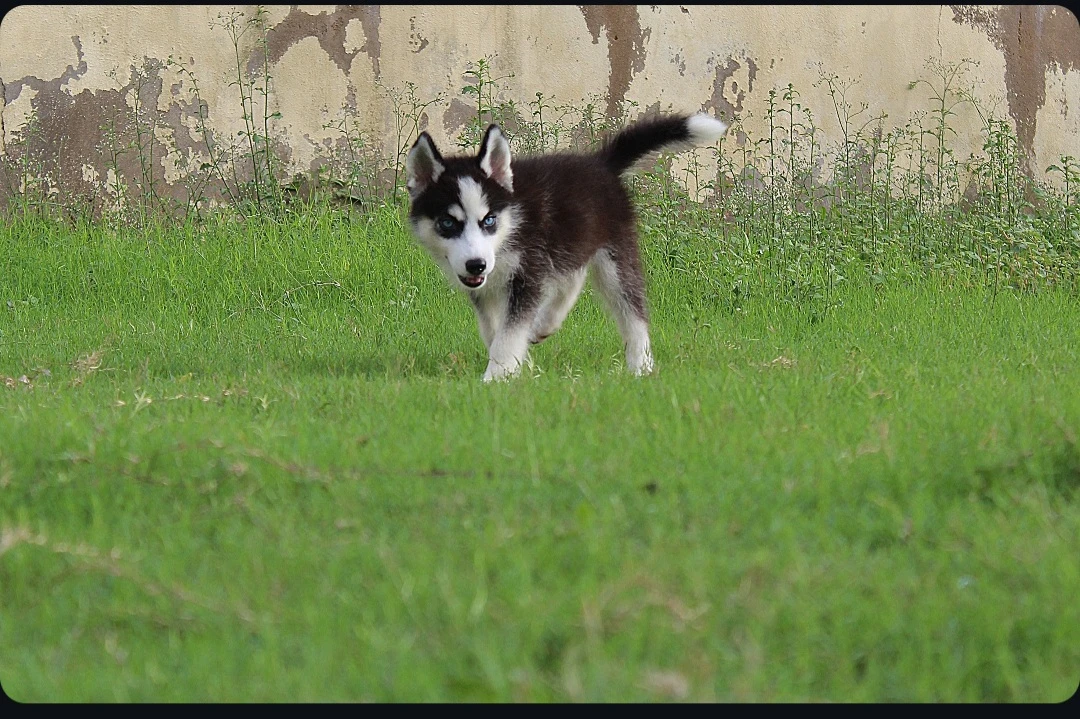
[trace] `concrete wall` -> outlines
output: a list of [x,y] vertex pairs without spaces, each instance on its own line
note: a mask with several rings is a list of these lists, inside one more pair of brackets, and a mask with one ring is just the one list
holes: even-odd
[[[793,83],[825,134],[835,140],[841,133],[820,70],[859,81],[846,92],[855,109],[864,101],[872,113],[887,111],[889,123],[902,124],[917,110],[930,108],[928,87],[908,88],[913,79],[932,79],[927,60],[950,64],[967,57],[978,62],[966,76],[986,103],[1014,124],[1029,172],[1039,176],[1061,154],[1080,155],[1080,24],[1068,10],[1054,6],[664,6],[267,6],[265,36],[252,29],[239,39],[239,62],[249,73],[261,73],[264,47],[271,76],[269,133],[286,175],[316,169],[342,140],[340,131],[325,126],[343,118],[343,106],[393,154],[396,149],[393,105],[382,87],[400,91],[411,81],[419,98],[445,98],[427,108],[422,121],[441,146],[450,145],[474,110],[460,91],[468,62],[493,54],[495,75],[515,74],[499,84],[522,105],[540,91],[558,101],[582,104],[591,96],[609,113],[633,101],[632,115],[650,109],[705,110],[741,119],[739,139],[763,136],[767,92]],[[108,192],[113,171],[132,176],[140,171],[136,152],[113,153],[134,135],[137,102],[144,122],[156,124],[152,173],[176,195],[185,175],[209,159],[191,78],[197,81],[211,137],[223,148],[245,127],[236,82],[237,56],[222,17],[237,11],[241,23],[255,14],[256,6],[19,6],[4,15],[0,29],[0,159],[7,158],[9,186],[13,168],[26,159],[66,194],[92,196]],[[981,150],[980,117],[964,104],[952,122],[958,133],[952,147],[960,158]],[[117,139],[103,138],[102,128],[111,126]],[[193,75],[165,62],[171,56]]]

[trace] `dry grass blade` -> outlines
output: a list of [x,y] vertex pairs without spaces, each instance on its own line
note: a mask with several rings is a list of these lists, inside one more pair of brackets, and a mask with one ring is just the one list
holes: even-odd
[[73,386],[77,386],[82,384],[88,376],[99,369],[104,355],[104,349],[98,349],[90,353],[83,355],[76,359],[72,364],[73,369],[77,372],[77,376],[72,381]]

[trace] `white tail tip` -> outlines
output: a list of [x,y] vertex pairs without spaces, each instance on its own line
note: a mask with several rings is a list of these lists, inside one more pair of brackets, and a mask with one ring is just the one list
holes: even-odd
[[696,145],[708,145],[720,139],[726,132],[729,125],[704,113],[691,116],[687,120],[687,129],[692,143]]

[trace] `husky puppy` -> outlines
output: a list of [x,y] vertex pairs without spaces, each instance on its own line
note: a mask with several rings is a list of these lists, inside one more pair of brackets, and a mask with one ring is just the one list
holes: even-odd
[[450,284],[466,293],[476,310],[480,334],[490,354],[483,381],[503,379],[518,373],[532,343],[538,343],[557,330],[577,300],[587,272],[617,324],[625,346],[627,370],[638,376],[653,371],[646,303],[634,209],[620,177],[639,160],[653,151],[680,149],[713,143],[725,133],[728,125],[706,114],[665,116],[641,121],[608,138],[597,152],[585,154],[563,152],[529,157],[512,157],[507,140],[497,124],[488,127],[476,156],[442,157],[428,133],[421,133],[406,158],[411,231],[449,278]]

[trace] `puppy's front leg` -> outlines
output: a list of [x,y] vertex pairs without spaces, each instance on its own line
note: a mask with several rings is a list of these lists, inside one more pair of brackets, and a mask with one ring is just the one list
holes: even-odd
[[505,308],[505,299],[501,297],[485,297],[481,298],[474,295],[470,295],[477,317],[479,332],[485,347],[489,352],[502,320],[502,313]]
[[489,346],[489,363],[482,379],[486,382],[505,379],[518,373],[528,354],[529,341],[540,305],[539,289],[535,284],[526,282],[523,273],[512,278],[508,284],[505,298],[506,318],[496,326],[492,340]]
[[518,321],[503,327],[496,333],[490,345],[489,352],[489,363],[482,380],[487,382],[509,378],[517,374],[525,360],[528,352],[531,321]]

